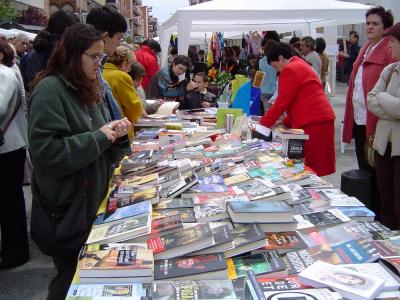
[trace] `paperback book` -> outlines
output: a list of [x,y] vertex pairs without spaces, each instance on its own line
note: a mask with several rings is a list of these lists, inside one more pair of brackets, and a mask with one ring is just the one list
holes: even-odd
[[211,230],[208,224],[197,224],[196,226],[184,229],[180,231],[160,237],[151,238],[147,242],[149,249],[153,250],[155,259],[165,259],[175,257],[186,254],[205,248],[212,246],[215,244]]
[[225,257],[222,253],[215,254],[200,255],[190,256],[186,256],[167,259],[155,260],[155,267],[154,276],[155,280],[184,280],[191,279],[195,280],[206,279],[227,279],[227,267]]
[[357,300],[371,300],[383,290],[384,280],[375,277],[369,274],[360,273],[341,266],[334,265],[320,261],[317,261],[299,274],[300,279],[307,284],[317,288],[324,287],[329,287],[340,293],[345,298]]

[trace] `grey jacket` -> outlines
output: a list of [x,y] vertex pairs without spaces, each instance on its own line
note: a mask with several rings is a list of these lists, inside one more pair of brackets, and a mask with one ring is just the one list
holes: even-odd
[[27,146],[27,121],[24,109],[25,107],[25,103],[23,99],[21,87],[13,70],[4,65],[0,64],[0,128],[4,128],[7,122],[12,116],[14,109],[19,105],[17,113],[8,128],[5,134],[5,144],[0,147],[0,154],[11,152]]
[[[369,111],[379,117],[376,129],[373,147],[379,154],[383,156],[386,150],[391,135],[392,147],[391,156],[400,156],[400,66],[397,62],[389,65],[384,68],[380,75],[380,77],[372,91],[368,94],[367,101]],[[386,83],[389,75],[394,66],[395,68],[388,86],[386,88]]]

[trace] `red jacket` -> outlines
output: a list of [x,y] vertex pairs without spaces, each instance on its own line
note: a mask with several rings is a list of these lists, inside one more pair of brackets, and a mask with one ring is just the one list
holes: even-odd
[[[353,69],[350,77],[348,90],[347,91],[345,112],[343,126],[342,141],[346,143],[350,143],[352,139],[353,128],[354,124],[354,115],[352,97],[353,99],[354,82],[356,75],[361,64],[363,63],[363,67],[362,82],[366,108],[367,106],[367,95],[373,88],[378,80],[383,68],[394,61],[391,57],[390,41],[390,37],[385,37],[384,39],[364,61],[364,55],[370,44],[369,42],[361,49],[357,58],[353,65]],[[374,134],[378,118],[367,110],[366,133],[367,137],[368,137]]]
[[153,51],[149,47],[144,45],[138,50],[135,53],[137,61],[143,66],[146,71],[146,74],[142,82],[143,89],[147,88],[148,85],[151,77],[159,71],[159,67],[157,61],[157,57]]
[[267,127],[273,126],[280,116],[286,111],[287,115],[283,121],[286,126],[290,128],[301,128],[305,125],[307,125],[335,119],[335,115],[330,103],[325,94],[320,80],[317,73],[303,60],[297,57],[293,57],[287,66],[281,72],[279,77],[278,92],[278,97],[273,105],[263,116],[260,120],[260,123]]

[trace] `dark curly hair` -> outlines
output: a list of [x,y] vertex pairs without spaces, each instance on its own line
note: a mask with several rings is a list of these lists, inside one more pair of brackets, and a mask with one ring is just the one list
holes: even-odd
[[46,77],[54,75],[61,75],[75,87],[79,91],[78,96],[82,102],[89,106],[94,103],[100,101],[101,90],[100,79],[90,80],[84,75],[82,67],[81,57],[84,52],[92,46],[95,42],[103,40],[102,34],[91,25],[79,23],[71,26],[66,29],[59,42],[51,55],[46,69],[38,74],[31,85],[32,89],[43,79]]

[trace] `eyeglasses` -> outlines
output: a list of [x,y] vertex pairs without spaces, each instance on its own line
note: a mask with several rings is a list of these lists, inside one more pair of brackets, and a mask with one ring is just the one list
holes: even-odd
[[106,56],[107,55],[103,53],[101,54],[89,54],[85,52],[82,53],[86,55],[89,57],[96,63],[98,63],[102,61]]

